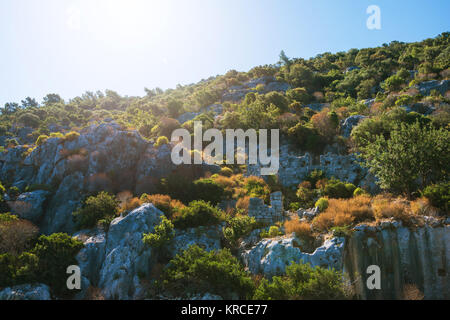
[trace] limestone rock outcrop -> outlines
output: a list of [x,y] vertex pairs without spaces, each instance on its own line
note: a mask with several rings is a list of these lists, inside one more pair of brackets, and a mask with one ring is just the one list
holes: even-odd
[[3,289],[0,292],[0,300],[51,300],[50,290],[48,286],[43,284],[38,284],[34,285],[26,284]]
[[[363,225],[356,228],[352,236],[346,245],[344,261],[344,269],[351,277],[353,281],[357,280],[356,274],[362,276],[361,281],[357,281],[357,293],[361,299],[402,299],[405,285],[409,284],[417,287],[423,294],[425,299],[450,299],[450,279],[449,275],[450,257],[450,226],[442,223],[427,223],[424,227],[414,228],[408,228],[397,222],[386,222],[377,227]],[[381,271],[381,290],[369,290],[366,285],[367,277],[367,268],[372,265],[379,266]]]
[[158,258],[154,249],[145,246],[142,240],[143,233],[150,233],[154,231],[154,227],[160,223],[163,213],[151,204],[145,204],[130,213],[125,217],[121,217],[116,219],[112,222],[106,239],[105,258],[99,273],[99,287],[106,299],[115,299],[124,300],[145,298],[145,292],[141,279],[149,276],[153,265]]
[[242,252],[241,257],[244,263],[253,274],[263,274],[269,277],[285,273],[285,268],[293,262],[297,263],[302,262],[311,264],[311,266],[318,266],[328,268],[334,268],[338,270],[342,270],[343,255],[345,240],[342,238],[334,238],[326,241],[322,246],[318,248],[312,253],[303,253],[299,247],[301,241],[294,236],[289,237],[261,240],[258,244],[249,250]]

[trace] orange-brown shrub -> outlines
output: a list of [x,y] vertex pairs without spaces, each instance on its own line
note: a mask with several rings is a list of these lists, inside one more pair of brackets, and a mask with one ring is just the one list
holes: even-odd
[[329,205],[327,209],[313,220],[313,226],[321,231],[327,231],[334,227],[342,227],[369,220],[373,220],[373,214],[370,205],[371,200],[370,197],[362,195],[351,199],[329,199]]
[[295,219],[289,220],[284,223],[284,226],[286,234],[288,234],[295,233],[297,237],[301,239],[308,240],[314,239],[313,232],[311,226],[308,222],[302,221],[301,221],[297,218]]
[[423,300],[424,298],[424,294],[420,291],[416,285],[412,284],[405,284],[403,288],[403,300]]
[[143,194],[140,199],[143,202],[151,203],[157,208],[163,212],[169,219],[173,217],[176,212],[185,207],[185,206],[181,201],[174,199],[167,195],[163,195],[159,194],[151,195]]
[[312,187],[311,182],[307,181],[304,181],[300,183],[298,187],[298,188],[302,188],[311,189]]
[[383,219],[392,218],[405,222],[409,222],[411,218],[411,213],[407,201],[400,199],[392,199],[389,197],[378,196],[373,200],[372,207],[376,220],[379,221]]
[[37,237],[39,230],[37,227],[30,222],[26,220],[14,219],[16,220],[1,222],[0,225],[0,254],[7,253],[14,255],[18,255],[29,248],[35,238]]
[[248,214],[248,210],[249,206],[250,198],[249,196],[244,196],[246,197],[239,198],[236,204],[236,209],[242,213]]
[[122,210],[125,211],[131,211],[135,209],[140,207],[143,203],[139,198],[133,197],[135,198],[128,199],[122,206]]
[[410,206],[412,214],[416,215],[429,216],[437,216],[439,210],[431,205],[430,201],[427,198],[423,197],[419,198],[414,201],[410,202]]

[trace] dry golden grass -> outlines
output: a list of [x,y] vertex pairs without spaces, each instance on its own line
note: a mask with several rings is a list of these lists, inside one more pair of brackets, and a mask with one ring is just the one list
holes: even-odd
[[373,220],[373,214],[370,205],[371,200],[370,197],[362,195],[351,199],[329,199],[329,207],[321,214],[313,220],[313,227],[321,231],[328,231],[334,227],[342,227],[368,220]]
[[431,205],[430,201],[426,198],[422,197],[424,198],[419,198],[411,202],[410,201],[410,206],[412,214],[416,215],[429,216],[438,216],[438,209],[437,209]]
[[298,218],[294,218],[296,219],[289,220],[284,223],[285,230],[286,234],[288,234],[295,233],[298,238],[308,240],[314,239],[313,231],[312,230],[311,226],[308,222],[302,221],[301,222]]
[[393,199],[389,197],[378,196],[374,198],[372,203],[372,207],[376,220],[380,221],[384,219],[394,218],[403,222],[409,222],[412,216],[409,205],[407,201],[402,199]]
[[131,211],[135,209],[140,207],[143,203],[142,202],[139,198],[133,197],[135,198],[128,199],[121,207],[123,211]]
[[243,213],[248,214],[248,210],[249,206],[250,197],[246,196],[246,197],[239,198],[236,205],[237,210],[242,212]]
[[406,284],[403,288],[403,299],[406,300],[423,300],[424,298],[424,294],[418,289],[416,285],[412,284]]
[[181,201],[174,199],[167,195],[155,194],[157,195],[145,195],[141,196],[140,202],[145,203],[151,203],[160,210],[165,213],[168,218],[172,217],[176,212],[185,207],[185,206]]

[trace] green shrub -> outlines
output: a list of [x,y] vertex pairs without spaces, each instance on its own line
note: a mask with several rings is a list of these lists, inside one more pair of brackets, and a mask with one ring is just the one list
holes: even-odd
[[220,210],[214,207],[209,203],[202,200],[191,202],[188,207],[183,208],[178,212],[175,215],[173,222],[175,227],[180,229],[193,228],[201,226],[207,226],[219,224],[220,222],[224,221],[224,213]]
[[47,236],[41,236],[38,240],[36,245],[31,252],[32,254],[36,255],[39,260],[38,267],[38,271],[39,281],[48,284],[53,290],[58,297],[65,297],[70,296],[73,292],[68,291],[66,284],[67,276],[66,271],[68,266],[73,265],[79,265],[75,257],[78,252],[83,248],[83,243],[64,233],[58,233]]
[[323,212],[324,211],[328,208],[329,204],[329,203],[327,198],[321,198],[315,203],[315,207],[318,208],[319,212]]
[[298,202],[293,202],[289,204],[289,207],[290,211],[294,211],[294,212],[298,211],[301,207],[301,204]]
[[323,194],[324,195],[330,198],[335,198],[337,199],[342,198],[347,199],[353,197],[354,190],[356,189],[356,186],[350,183],[345,183],[341,181],[333,179],[328,181],[324,188],[322,192]]
[[38,146],[39,146],[46,142],[49,137],[46,135],[40,135],[37,139],[35,144]]
[[164,136],[159,136],[154,146],[156,148],[158,148],[164,145],[165,145],[169,144],[169,140],[168,138]]
[[222,169],[221,167],[220,175],[228,177],[231,177],[233,175],[233,171],[232,169],[227,167],[223,167]]
[[224,237],[228,242],[232,246],[236,244],[237,240],[246,235],[250,234],[253,230],[257,228],[257,223],[254,217],[244,216],[237,216],[227,220],[227,226],[223,228]]
[[332,228],[333,236],[338,237],[343,237],[347,238],[351,236],[353,232],[353,229],[349,226],[337,226]]
[[5,254],[0,254],[0,288],[8,287],[13,286],[16,284],[14,279],[15,277],[15,268],[16,258],[12,255],[7,253]]
[[364,195],[368,194],[365,190],[359,187],[355,189],[353,193],[353,195],[354,197],[362,195]]
[[157,248],[161,247],[169,242],[173,239],[175,235],[174,226],[171,221],[164,216],[162,216],[161,223],[154,228],[154,233],[144,234],[142,239],[145,245]]
[[433,206],[438,208],[442,210],[448,215],[450,208],[450,182],[443,182],[443,183],[427,186],[422,193],[424,197],[425,197],[430,201]]
[[314,200],[315,200],[317,196],[317,192],[314,190],[301,186],[297,189],[296,195],[299,200],[299,204],[303,207],[306,208],[310,208],[314,206]]
[[214,180],[210,179],[200,179],[193,182],[192,195],[192,200],[196,199],[197,200],[202,200],[210,203],[216,205],[224,198],[225,192],[225,188],[218,184]]
[[2,196],[6,191],[6,189],[0,181],[0,192]]
[[73,216],[78,228],[84,229],[85,228],[93,228],[99,220],[105,219],[110,222],[114,219],[118,210],[119,203],[115,196],[111,195],[106,192],[101,192],[96,196],[92,196],[87,198],[83,206],[79,209],[73,212]]
[[180,254],[179,254],[172,260],[164,271],[162,276],[163,290],[176,296],[181,296],[185,298],[195,294],[203,294],[208,292],[212,294],[218,295],[225,299],[231,299],[236,295],[241,299],[248,299],[253,295],[254,289],[254,284],[251,278],[238,261],[227,249],[208,252],[196,246],[191,246]]
[[250,196],[251,197],[267,199],[270,195],[270,190],[267,184],[262,178],[252,176],[245,179],[244,186],[243,186],[246,191],[246,195]]
[[260,233],[261,238],[274,238],[280,236],[284,235],[283,234],[280,230],[278,226],[271,226],[268,231],[265,230]]
[[294,263],[286,268],[286,276],[274,276],[271,282],[264,278],[255,292],[254,299],[259,300],[322,300],[343,299],[347,298],[345,287],[343,280],[343,275],[339,272],[318,267],[313,268],[308,264]]

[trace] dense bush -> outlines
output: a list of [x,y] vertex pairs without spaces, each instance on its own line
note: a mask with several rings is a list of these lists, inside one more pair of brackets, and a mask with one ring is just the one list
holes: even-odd
[[0,214],[0,254],[8,253],[17,256],[22,252],[31,248],[31,246],[37,238],[38,232],[38,228],[28,221],[20,219],[16,216],[8,214]]
[[58,233],[47,236],[41,236],[38,240],[36,246],[32,249],[31,253],[35,255],[38,259],[38,271],[39,281],[48,284],[53,290],[57,296],[64,297],[69,296],[74,293],[69,291],[66,286],[67,275],[66,270],[71,265],[79,265],[75,257],[78,252],[83,248],[83,243],[64,233]]
[[213,180],[211,179],[200,179],[193,182],[192,195],[192,200],[198,199],[199,200],[203,200],[212,204],[216,205],[224,198],[225,192],[224,188]]
[[387,139],[383,136],[378,136],[373,143],[369,143],[368,147],[363,149],[363,155],[371,172],[379,179],[381,187],[396,193],[403,193],[409,196],[420,188],[424,188],[433,183],[439,182],[447,178],[449,174],[450,152],[450,131],[443,129],[436,129],[430,126],[423,127],[418,123],[411,125],[402,124],[395,127],[390,134],[390,138]]
[[277,226],[270,226],[268,230],[267,229],[262,231],[260,234],[261,238],[273,238],[284,235],[283,234],[283,232],[281,232],[279,227]]
[[223,228],[224,237],[228,242],[232,246],[236,245],[237,240],[242,237],[251,233],[255,229],[256,229],[258,225],[254,217],[244,216],[237,216],[227,220],[227,226]]
[[183,208],[175,214],[173,221],[175,227],[180,229],[193,228],[201,226],[207,226],[219,224],[220,222],[224,221],[224,213],[220,210],[214,207],[209,203],[202,200],[191,202],[188,207]]
[[346,291],[342,273],[334,270],[330,270],[318,267],[313,268],[308,264],[294,263],[286,268],[286,276],[274,276],[271,281],[263,279],[255,292],[254,299],[261,300],[321,300],[346,299],[348,296]]
[[96,196],[92,196],[87,198],[81,208],[73,212],[73,216],[78,228],[82,229],[86,228],[90,228],[94,227],[99,220],[106,220],[107,224],[112,221],[115,217],[118,210],[118,205],[119,203],[115,196],[111,195],[106,192],[101,192]]
[[370,221],[374,220],[373,212],[370,204],[371,202],[371,198],[366,196],[361,196],[349,199],[329,199],[329,203],[328,207],[325,211],[314,218],[313,223],[314,228],[320,231],[328,231],[335,227],[343,227],[364,221]]
[[208,292],[212,294],[218,295],[225,299],[232,299],[236,297],[244,300],[252,297],[254,290],[254,283],[250,277],[234,256],[227,249],[208,252],[196,246],[191,246],[180,254],[179,254],[171,261],[163,273],[162,280],[164,292],[173,294],[174,296],[187,298],[197,294],[203,294]]
[[268,199],[268,198],[270,194],[270,189],[266,182],[261,178],[252,176],[247,178],[244,181],[244,186],[243,186],[246,191],[246,195],[250,197],[254,197],[259,198]]
[[69,266],[78,264],[75,257],[83,245],[81,241],[77,240],[66,234],[60,233],[47,236],[40,236],[33,249],[29,251],[25,251],[18,255],[14,255],[10,253],[0,254],[0,287],[12,286],[29,283],[43,283],[49,285],[54,295],[59,298],[69,298],[76,292],[67,290],[66,284],[67,276],[66,270]]
[[141,202],[151,203],[157,208],[165,214],[167,218],[171,219],[176,212],[185,207],[185,205],[179,201],[173,199],[167,195],[159,195],[161,194],[151,195],[143,194],[140,198]]
[[143,234],[143,240],[144,244],[150,247],[158,248],[168,243],[173,239],[175,235],[174,226],[171,221],[164,216],[162,216],[161,223],[154,228],[154,232],[147,234]]
[[431,185],[425,188],[423,192],[423,196],[430,200],[432,205],[440,209],[445,213],[448,214],[450,209],[450,182],[446,182],[438,184]]
[[326,198],[321,198],[315,203],[315,207],[318,208],[319,212],[322,212],[328,208],[329,204],[328,199]]
[[356,188],[356,186],[350,183],[345,183],[341,181],[333,179],[330,179],[326,184],[322,191],[323,195],[324,195],[330,198],[351,198]]

